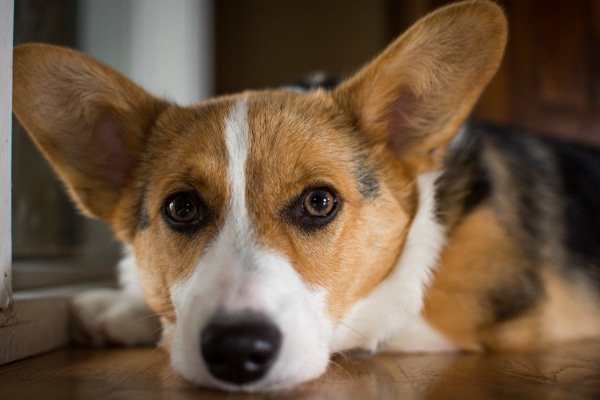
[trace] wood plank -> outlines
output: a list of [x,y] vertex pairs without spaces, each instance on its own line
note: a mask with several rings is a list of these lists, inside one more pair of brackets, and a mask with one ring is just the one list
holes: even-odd
[[[345,398],[364,399],[437,399],[460,398],[487,399],[585,399],[600,398],[600,341],[589,341],[558,346],[547,351],[524,354],[489,354],[382,355],[360,362],[355,362],[339,357],[335,358],[325,376],[284,394],[286,398],[307,399],[341,399]],[[30,398],[59,399],[122,398],[133,399],[162,399],[167,398],[190,399],[231,399],[229,394],[217,391],[194,388],[175,376],[170,367],[166,353],[151,348],[94,350],[77,348],[71,348],[0,367],[0,399]],[[283,393],[238,395],[236,399],[264,399],[281,398]]]

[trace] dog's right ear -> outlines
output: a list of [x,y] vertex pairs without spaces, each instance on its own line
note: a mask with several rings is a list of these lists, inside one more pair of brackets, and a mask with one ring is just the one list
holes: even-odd
[[373,61],[355,75],[338,87],[333,93],[335,99],[340,106],[355,116],[357,128],[376,145],[384,144],[417,175],[426,172],[441,169],[448,144],[456,134],[473,107],[479,96],[500,65],[507,39],[507,21],[501,8],[492,1],[474,1],[455,2],[429,14],[417,22]]
[[109,221],[122,192],[130,182],[132,170],[146,139],[150,126],[167,104],[155,98],[119,73],[87,56],[69,49],[41,44],[29,44],[16,47],[14,53],[14,75],[13,110],[18,119],[65,182],[73,198],[86,214]]

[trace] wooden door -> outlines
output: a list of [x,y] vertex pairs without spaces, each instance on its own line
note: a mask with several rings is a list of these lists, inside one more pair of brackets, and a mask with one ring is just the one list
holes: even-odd
[[[600,146],[600,1],[594,0],[496,0],[506,11],[509,21],[509,39],[504,61],[497,75],[484,94],[473,114],[474,118],[522,127],[541,133]],[[447,0],[415,0],[396,8],[397,33],[403,29],[407,20],[437,7],[452,2]]]

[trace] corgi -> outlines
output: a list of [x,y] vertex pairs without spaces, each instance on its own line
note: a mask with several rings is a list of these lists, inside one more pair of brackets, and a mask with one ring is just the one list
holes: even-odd
[[123,289],[84,293],[73,300],[74,313],[90,343],[98,345],[115,342],[131,346],[155,341],[160,317],[162,347],[169,351],[173,369],[192,384],[232,391],[265,391],[287,389],[324,374],[333,353],[364,356],[380,352],[489,351],[526,351],[570,340],[600,336],[600,193],[593,184],[600,181],[600,152],[508,130],[465,122],[469,113],[501,62],[507,38],[507,23],[502,10],[490,1],[466,1],[446,6],[424,17],[355,75],[326,90],[263,90],[219,97],[185,108],[156,98],[110,68],[78,52],[48,45],[30,44],[17,47],[14,54],[14,113],[60,176],[77,205],[86,215],[106,221],[128,250],[120,265]]

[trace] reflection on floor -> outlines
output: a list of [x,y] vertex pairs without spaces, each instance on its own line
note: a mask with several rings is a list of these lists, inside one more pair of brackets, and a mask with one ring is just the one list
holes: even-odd
[[286,393],[230,396],[230,394],[193,388],[174,375],[170,369],[166,354],[159,350],[147,349],[111,349],[95,350],[70,348],[0,367],[0,399],[39,399],[43,400],[94,399],[226,399],[267,399],[284,397],[295,399],[448,399],[589,399],[600,398],[600,342],[591,341],[560,346],[548,351],[524,354],[491,354],[383,355],[359,362],[352,362],[341,357],[334,358],[326,376]]

